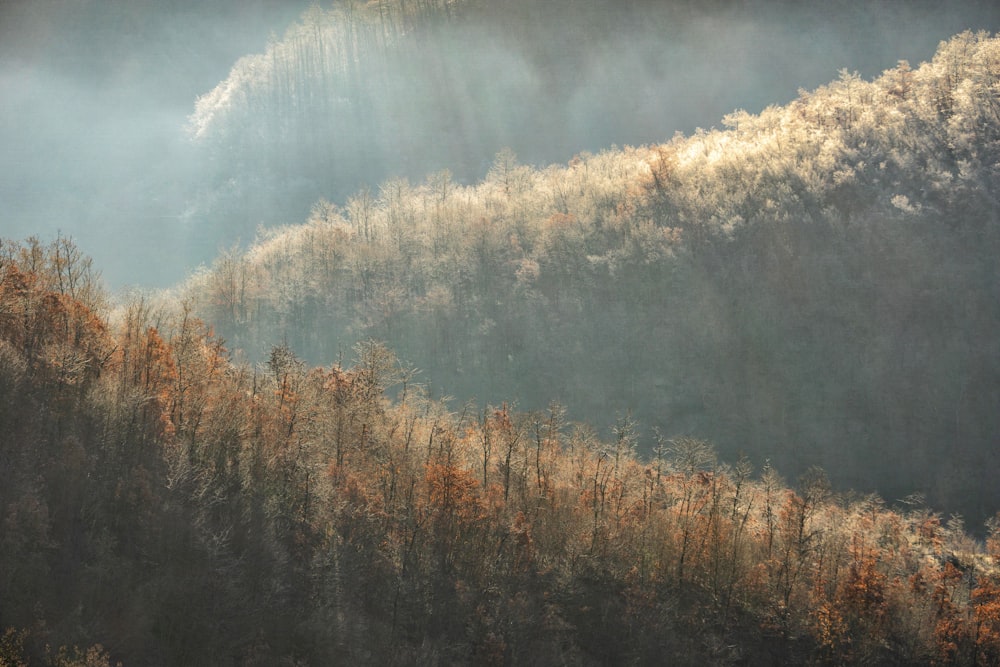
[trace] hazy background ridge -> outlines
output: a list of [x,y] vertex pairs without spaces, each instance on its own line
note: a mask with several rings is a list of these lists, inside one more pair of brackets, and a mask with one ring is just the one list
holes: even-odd
[[[182,129],[198,98],[226,76],[240,55],[263,52],[270,36],[278,38],[309,4],[258,0],[254,2],[6,2],[0,9],[0,136],[4,146],[0,166],[0,235],[9,236],[71,234],[102,268],[110,285],[166,286],[237,241],[249,242],[258,226],[301,221],[319,195],[339,202],[363,183],[373,187],[393,174],[415,178],[446,167],[462,182],[479,180],[500,148],[510,145],[525,163],[565,162],[577,151],[658,141],[699,126],[711,126],[735,107],[752,111],[794,99],[797,89],[822,85],[844,67],[869,77],[905,58],[915,63],[930,57],[938,42],[966,28],[997,30],[1000,11],[992,2],[819,3],[720,2],[716,3],[576,2],[470,4],[465,15],[435,35],[451,49],[444,62],[415,63],[411,71],[430,73],[456,110],[452,119],[427,119],[425,137],[360,137],[374,143],[417,142],[411,158],[397,163],[391,157],[344,169],[352,178],[332,180],[320,174],[304,184],[299,174],[282,174],[297,185],[293,200],[268,193],[268,183],[254,185],[264,203],[249,214],[220,207],[191,215],[191,204],[211,174],[221,173],[190,145]],[[455,87],[454,67],[467,67],[495,73],[477,90]],[[428,157],[420,148],[444,137],[449,150]],[[381,99],[382,106],[405,113],[408,99]],[[532,116],[517,112],[529,91]],[[483,108],[482,100],[496,101],[496,108]]]

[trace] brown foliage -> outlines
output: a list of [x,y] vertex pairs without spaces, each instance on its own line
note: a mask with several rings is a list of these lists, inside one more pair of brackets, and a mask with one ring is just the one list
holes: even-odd
[[[647,464],[635,453],[633,426],[622,419],[606,444],[585,428],[564,429],[560,408],[524,416],[505,403],[472,420],[410,385],[391,401],[385,390],[410,377],[383,345],[362,345],[354,368],[310,369],[286,347],[274,348],[268,362],[256,368],[234,365],[210,329],[182,310],[162,317],[135,303],[110,333],[97,313],[65,294],[43,290],[41,278],[10,263],[0,284],[0,332],[9,353],[23,357],[59,345],[98,364],[81,375],[92,388],[64,407],[63,432],[41,428],[49,403],[17,400],[24,411],[42,415],[19,423],[19,434],[38,434],[45,457],[0,434],[7,486],[0,488],[0,583],[16,626],[45,628],[54,645],[71,645],[76,629],[135,660],[214,663],[238,654],[322,664],[341,659],[362,663],[396,660],[506,663],[650,660],[671,652],[719,662],[723,646],[736,647],[750,662],[779,653],[785,662],[891,662],[994,663],[1000,658],[1000,613],[995,526],[982,550],[958,527],[923,511],[905,515],[871,498],[855,502],[836,497],[817,470],[789,489],[770,469],[756,479],[745,461],[729,468],[704,441],[679,437]],[[72,387],[36,355],[33,375],[21,379],[36,395]],[[98,647],[56,655],[58,664],[109,665],[110,654]],[[25,635],[8,631],[0,641],[0,656],[14,665],[24,655]]]

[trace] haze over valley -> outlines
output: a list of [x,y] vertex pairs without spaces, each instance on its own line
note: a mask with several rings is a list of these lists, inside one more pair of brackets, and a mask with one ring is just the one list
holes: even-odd
[[1000,104],[1000,9],[989,2],[902,2],[349,0],[321,5],[285,2],[84,2],[7,2],[0,10],[0,473],[0,665],[610,664],[854,664],[997,664],[1000,660]]
[[[994,29],[999,11],[990,2],[824,3],[726,2],[611,2],[517,3],[500,11],[487,3],[463,3],[433,27],[397,22],[385,27],[375,18],[381,46],[361,45],[354,79],[338,78],[335,95],[298,100],[296,111],[255,107],[250,124],[238,130],[233,119],[214,123],[242,133],[235,145],[192,140],[190,120],[198,97],[212,99],[217,83],[244,96],[229,106],[238,114],[248,91],[269,85],[265,70],[247,78],[238,59],[268,53],[291,59],[288,48],[306,32],[308,2],[14,2],[0,7],[0,71],[2,163],[3,234],[8,237],[69,235],[97,260],[110,286],[167,287],[233,244],[250,244],[258,227],[301,222],[319,197],[338,203],[365,186],[375,191],[383,180],[400,175],[415,181],[447,168],[458,182],[472,184],[484,176],[496,153],[510,147],[525,165],[564,163],[581,151],[665,141],[678,132],[718,125],[722,116],[740,107],[753,113],[832,80],[843,67],[869,78],[905,59],[915,64],[931,57],[939,41],[966,29]],[[275,134],[274,113],[291,123]]]

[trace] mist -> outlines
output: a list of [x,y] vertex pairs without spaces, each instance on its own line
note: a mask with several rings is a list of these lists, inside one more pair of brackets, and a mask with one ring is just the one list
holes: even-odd
[[0,143],[0,235],[7,238],[71,236],[102,268],[109,286],[165,286],[178,280],[197,263],[185,255],[184,230],[178,215],[200,171],[182,127],[197,95],[224,77],[236,58],[266,41],[269,32],[293,19],[308,3],[261,2],[165,3],[28,1],[0,4]]
[[[616,3],[596,2],[519,3],[502,7],[474,5],[459,17],[406,33],[383,61],[391,65],[377,89],[363,78],[346,92],[357,114],[337,119],[336,137],[327,123],[267,147],[237,127],[226,128],[229,144],[209,150],[192,140],[187,125],[197,99],[225,79],[240,56],[262,52],[308,7],[306,2],[127,3],[14,2],[0,8],[0,139],[5,147],[0,164],[0,236],[72,236],[102,269],[109,286],[167,287],[232,245],[252,241],[258,227],[301,222],[320,196],[341,203],[348,195],[397,175],[420,181],[429,173],[447,168],[460,183],[482,179],[497,151],[511,147],[524,164],[564,163],[580,151],[649,143],[718,124],[723,115],[738,108],[754,112],[833,79],[842,67],[869,77],[906,58],[914,64],[930,57],[939,41],[966,28],[996,30],[1000,11],[989,2],[839,3]],[[233,140],[255,157],[234,159]],[[299,154],[312,149],[323,159]],[[359,73],[368,70],[362,52]]]

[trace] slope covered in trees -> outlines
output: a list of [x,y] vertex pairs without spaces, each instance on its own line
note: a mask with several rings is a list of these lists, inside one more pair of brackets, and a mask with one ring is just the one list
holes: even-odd
[[904,63],[869,82],[845,71],[837,81],[756,115],[736,111],[724,119],[726,128],[677,137],[666,144],[582,154],[566,165],[539,169],[520,165],[511,151],[500,152],[483,183],[461,187],[443,170],[416,184],[398,178],[350,196],[341,206],[318,202],[307,224],[267,232],[247,253],[229,252],[187,286],[194,308],[235,346],[256,357],[280,340],[314,363],[329,363],[350,353],[351,341],[378,338],[419,369],[434,392],[495,403],[516,399],[524,408],[539,409],[555,398],[568,405],[572,416],[605,427],[630,411],[644,428],[711,439],[729,462],[742,452],[759,464],[767,459],[794,476],[821,464],[838,488],[877,490],[892,500],[923,492],[933,504],[981,522],[1000,505],[998,449],[1000,367],[997,253],[1000,39],[966,32],[942,44],[932,61],[913,69]]
[[972,26],[995,28],[1000,11],[976,0],[954,0],[945,7],[923,0],[910,0],[892,5],[824,1],[718,0],[711,2],[639,0],[517,0],[501,3],[478,0],[350,0],[316,5],[263,49],[236,62],[229,76],[199,99],[189,122],[199,195],[182,214],[188,228],[214,252],[219,242],[249,241],[257,226],[300,221],[320,195],[340,202],[358,189],[394,177],[416,179],[447,167],[462,184],[482,179],[493,155],[506,145],[529,163],[563,162],[579,151],[657,141],[677,129],[688,132],[738,106],[754,109],[794,98],[797,85],[817,86],[845,64],[872,76],[904,57],[927,59],[939,38]]
[[566,419],[560,407],[520,413],[507,406],[458,409],[431,399],[386,347],[368,340],[354,347],[352,364],[311,368],[284,346],[273,347],[261,364],[236,363],[185,302],[133,299],[111,315],[89,262],[69,242],[0,245],[0,650],[0,665],[127,665],[530,664],[673,664],[993,664],[1000,658],[1000,536],[991,522],[985,547],[923,506],[889,510],[877,497],[835,495],[820,471],[812,470],[790,489],[769,466],[756,475],[747,461],[723,465],[704,441],[684,437],[661,441],[650,458],[637,458],[634,424],[620,419],[608,440]]

